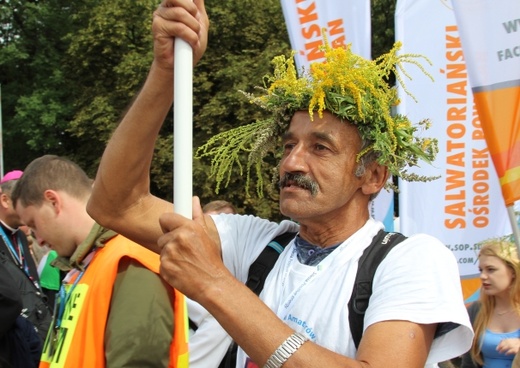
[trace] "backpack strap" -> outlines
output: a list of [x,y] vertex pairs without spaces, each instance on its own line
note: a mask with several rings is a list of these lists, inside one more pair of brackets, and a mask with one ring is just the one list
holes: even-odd
[[402,241],[407,238],[399,233],[381,231],[373,238],[372,242],[363,252],[358,264],[358,268],[352,294],[348,304],[349,312],[349,323],[351,332],[357,350],[363,333],[364,319],[364,314],[368,307],[370,297],[372,293],[372,284],[375,273],[379,265],[393,247]]
[[289,242],[295,237],[296,233],[294,232],[288,232],[279,235],[272,240],[263,250],[257,258],[251,265],[249,269],[246,285],[257,295],[262,291],[267,277],[277,260],[279,256],[283,251]]
[[[296,236],[296,232],[288,232],[276,236],[262,251],[255,261],[251,265],[249,269],[246,285],[251,290],[257,295],[259,295],[263,289],[267,277],[280,255],[291,240]],[[235,368],[238,345],[233,341],[230,346],[219,366],[219,368]]]

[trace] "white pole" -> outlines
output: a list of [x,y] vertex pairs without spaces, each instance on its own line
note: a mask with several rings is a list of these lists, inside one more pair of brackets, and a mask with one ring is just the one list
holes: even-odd
[[514,207],[515,206],[511,205],[506,207],[508,208],[507,209],[512,228],[513,232],[513,237],[515,241],[517,247],[517,251],[520,256],[520,229],[519,229],[517,217],[515,213]]
[[173,108],[174,130],[174,177],[173,181],[174,193],[173,192],[175,212],[191,219],[192,217],[192,184],[193,138],[193,96],[193,53],[189,44],[177,37],[174,46],[175,47],[174,62],[174,103]]

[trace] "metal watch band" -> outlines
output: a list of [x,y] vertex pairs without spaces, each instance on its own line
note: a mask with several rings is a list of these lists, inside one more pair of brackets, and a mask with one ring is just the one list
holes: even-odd
[[292,355],[308,340],[305,336],[298,332],[294,332],[291,336],[284,341],[269,358],[263,368],[280,368],[289,358]]

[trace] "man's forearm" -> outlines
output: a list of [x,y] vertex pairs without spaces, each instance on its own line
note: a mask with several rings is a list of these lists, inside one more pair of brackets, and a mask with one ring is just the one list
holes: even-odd
[[[259,366],[263,366],[271,355],[294,331],[276,316],[264,303],[245,286],[234,278],[228,278],[228,282],[221,287],[214,287],[201,302],[244,350]],[[283,366],[288,368],[295,367],[341,367],[362,368],[361,363],[333,352],[311,342],[307,342],[292,355]],[[247,305],[247,314],[243,315],[244,305]]]
[[173,97],[173,78],[172,73],[161,69],[153,65],[143,87],[115,131],[102,157],[96,178],[94,188],[88,207],[88,211],[95,220],[102,225],[117,229],[117,223],[123,220],[123,213],[137,204],[144,204],[143,199],[149,195],[149,172],[157,136],[165,118],[171,106]]

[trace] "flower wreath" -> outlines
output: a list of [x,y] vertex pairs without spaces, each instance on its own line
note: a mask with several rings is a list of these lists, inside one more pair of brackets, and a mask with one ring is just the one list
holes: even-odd
[[258,96],[240,91],[253,103],[267,110],[271,115],[267,118],[217,134],[197,150],[197,157],[211,157],[211,176],[215,177],[218,191],[223,182],[227,186],[231,177],[232,167],[236,164],[243,175],[243,159],[247,157],[246,169],[247,175],[246,188],[249,188],[251,168],[255,170],[257,177],[257,193],[261,197],[263,186],[261,171],[264,158],[270,153],[276,154],[279,146],[279,138],[285,132],[294,113],[300,110],[308,110],[312,120],[314,111],[321,117],[324,109],[344,120],[356,125],[363,140],[370,143],[357,156],[357,161],[368,152],[375,153],[379,164],[387,166],[390,173],[407,181],[428,181],[438,178],[415,175],[403,169],[407,166],[418,166],[418,161],[422,160],[431,164],[438,152],[437,139],[417,137],[416,133],[420,128],[429,129],[430,121],[426,118],[414,126],[406,116],[400,115],[392,116],[391,109],[400,103],[396,90],[387,83],[393,72],[407,94],[411,96],[397,70],[398,67],[407,78],[412,79],[403,68],[404,63],[415,64],[428,78],[433,79],[418,60],[422,58],[431,64],[425,56],[413,54],[397,55],[402,43],[396,42],[391,51],[374,60],[368,60],[352,52],[350,47],[331,48],[326,39],[323,46],[325,61],[311,64],[308,72],[304,71],[299,78],[292,57],[278,56],[273,59],[274,73],[265,77],[263,88],[257,87],[262,93]]

